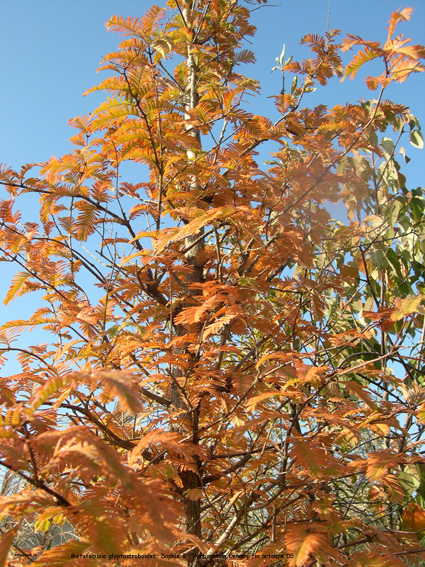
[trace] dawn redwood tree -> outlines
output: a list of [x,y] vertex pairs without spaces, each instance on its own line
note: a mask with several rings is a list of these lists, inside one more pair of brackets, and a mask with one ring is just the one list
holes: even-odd
[[[412,16],[409,8],[392,13],[385,44],[350,36],[340,43],[337,31],[303,37],[313,56],[300,62],[278,58],[278,67],[292,87],[275,96],[278,120],[250,113],[245,106],[248,93],[259,97],[259,84],[240,73],[240,64],[255,60],[243,42],[256,31],[249,21],[251,4],[238,0],[168,0],[166,9],[152,7],[142,19],[113,17],[107,27],[124,35],[119,51],[106,55],[102,67],[109,75],[97,88],[111,93],[91,115],[72,119],[74,152],[15,172],[6,166],[1,171],[1,260],[19,267],[4,302],[35,291],[35,310],[26,320],[10,321],[1,328],[1,358],[15,354],[22,371],[1,378],[0,452],[2,469],[18,479],[17,489],[1,496],[0,564],[21,565],[223,565],[226,557],[247,565],[385,567],[419,565],[425,557],[424,358],[424,197],[421,189],[409,189],[398,155],[408,161],[402,140],[423,147],[419,124],[407,107],[386,100],[385,88],[423,69],[424,48],[397,34],[396,26]],[[369,60],[380,62],[383,74],[367,78],[366,102],[308,108],[308,93],[340,78],[351,77]],[[32,522],[36,532],[48,531],[52,525],[67,525],[69,541],[30,549],[20,534],[23,522]],[[20,337],[25,329],[38,329],[51,333],[51,342],[27,347]],[[150,175],[133,184],[125,180],[125,162],[147,165]],[[346,203],[348,223],[332,220],[328,203]],[[264,168],[257,161],[258,151],[269,140],[277,148]],[[344,68],[340,51],[360,50]],[[19,203],[39,203],[38,214]]]

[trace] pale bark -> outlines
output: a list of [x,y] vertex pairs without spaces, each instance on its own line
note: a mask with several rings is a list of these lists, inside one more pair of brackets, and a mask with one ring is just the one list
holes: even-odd
[[[200,475],[192,470],[186,470],[179,473],[182,486],[181,490],[185,511],[187,532],[202,538],[200,501],[191,499],[186,491],[201,487]],[[198,443],[196,431],[198,429],[199,407],[190,408],[177,384],[178,380],[183,376],[182,370],[175,366],[172,372],[175,381],[172,387],[171,402],[176,409],[184,410],[177,424],[174,424],[173,429],[185,434],[192,433],[191,442]],[[203,264],[202,255],[205,245],[203,237],[203,229],[185,238],[185,246],[187,250],[185,255],[187,263],[192,267],[192,272],[185,277],[185,284],[198,283],[203,282]],[[188,45],[187,58],[187,74],[188,78],[185,96],[185,119],[190,120],[190,110],[197,106],[199,99],[197,89],[198,73],[194,57],[192,53],[192,45]],[[195,191],[200,187],[196,176],[192,174],[188,191]],[[201,146],[201,132],[197,129],[191,129],[189,125],[187,129]],[[192,162],[196,156],[194,151],[190,149],[187,152],[187,159],[188,163]],[[186,22],[190,21],[190,9],[186,6],[182,11]],[[178,325],[175,330],[178,335],[183,336],[187,331],[183,326]],[[198,294],[198,290],[190,289],[189,294],[194,295]],[[193,558],[188,557],[188,563],[193,563]],[[195,458],[196,466],[199,467],[199,461]],[[189,426],[191,431],[187,431]]]

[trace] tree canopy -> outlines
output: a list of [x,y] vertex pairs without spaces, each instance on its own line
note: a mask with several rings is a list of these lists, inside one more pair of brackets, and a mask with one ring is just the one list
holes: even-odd
[[[108,75],[94,90],[106,90],[105,101],[89,115],[72,119],[74,151],[15,171],[5,165],[0,172],[0,260],[18,268],[3,302],[34,293],[34,310],[26,319],[9,321],[0,328],[2,362],[16,354],[20,371],[0,379],[0,462],[8,487],[1,496],[0,565],[61,566],[97,565],[220,566],[228,559],[241,565],[398,567],[422,564],[425,557],[424,358],[424,190],[410,187],[402,169],[408,158],[403,142],[424,147],[419,122],[406,106],[386,99],[386,88],[424,70],[425,48],[406,39],[398,29],[413,15],[409,7],[391,14],[385,44],[351,35],[342,40],[338,29],[302,38],[312,57],[298,62],[280,55],[276,68],[284,80],[281,92],[274,97],[278,120],[250,112],[246,96],[260,96],[258,82],[242,74],[241,65],[255,60],[245,41],[255,33],[249,10],[267,0],[168,0],[166,8],[151,7],[143,18],[112,17],[107,26],[124,37],[118,50],[105,56],[101,67]],[[372,60],[380,65],[379,75],[366,77],[365,99],[356,103],[308,106],[309,93],[355,74]],[[144,163],[150,175],[134,184],[125,180],[125,162]],[[34,328],[49,333],[49,342],[25,347],[19,337]],[[348,222],[332,219],[329,203],[345,204]],[[259,162],[259,151],[272,140],[274,149],[265,165]],[[43,538],[30,546],[24,528],[28,525]],[[66,538],[52,540],[59,527],[66,527]],[[344,66],[342,52],[353,50],[352,60]]]

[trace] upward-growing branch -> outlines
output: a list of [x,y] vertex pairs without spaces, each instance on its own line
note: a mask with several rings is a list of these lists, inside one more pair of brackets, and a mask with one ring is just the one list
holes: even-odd
[[[199,99],[198,90],[198,71],[193,51],[194,47],[193,41],[196,34],[193,24],[193,7],[195,3],[190,0],[181,8],[178,0],[176,1],[183,20],[189,28],[190,39],[187,43],[187,53],[186,58],[187,76],[185,92],[185,129],[196,142],[197,150],[201,151],[201,131],[189,124],[191,117],[190,111],[197,107]],[[201,488],[201,481],[199,471],[200,460],[195,456],[195,470],[185,470],[180,472],[181,489],[185,510],[187,532],[201,538],[202,538],[200,501],[191,496],[191,490]],[[185,259],[192,270],[186,274],[185,286],[191,296],[200,292],[199,287],[190,287],[190,284],[200,284],[203,280],[203,262],[202,253],[205,247],[203,235],[205,230],[201,228],[185,237]],[[187,400],[183,398],[179,383],[182,379],[187,382],[191,380],[187,370],[183,371],[180,365],[172,369],[173,380],[171,399],[175,408],[183,410],[178,422],[187,424],[183,427],[172,425],[172,429],[183,433],[188,433],[187,428],[189,423],[189,433],[198,431],[199,423],[199,404],[189,408]],[[191,173],[187,193],[192,197],[183,205],[190,208],[193,197],[199,192],[199,183],[196,173]],[[188,166],[196,159],[196,154],[193,148],[189,147],[186,151]],[[185,327],[179,324],[176,328],[177,335],[185,336],[186,331]],[[189,564],[196,562],[196,554],[190,554],[187,559]],[[192,435],[192,442],[197,443],[197,435]],[[182,349],[177,349],[175,354],[182,354]],[[193,368],[193,362],[189,364],[189,369]],[[194,352],[189,355],[194,360]]]
[[[188,42],[186,63],[187,67],[187,83],[185,97],[185,104],[186,112],[185,117],[188,122],[191,118],[190,111],[196,108],[199,102],[198,85],[198,70],[194,52],[194,41],[197,35],[196,31],[191,25],[190,32],[192,41]],[[200,283],[203,279],[203,272],[204,264],[202,258],[202,253],[205,247],[205,243],[202,237],[205,229],[201,228],[196,232],[187,236],[185,244],[187,249],[185,255],[188,262],[193,268],[193,273],[188,276],[188,281],[194,283]],[[186,124],[186,129],[193,137],[196,141],[198,146],[198,152],[202,151],[201,134],[199,128],[193,128],[190,124]],[[196,174],[192,174],[189,189],[192,195],[197,194],[201,188]],[[196,159],[196,154],[192,148],[188,148],[187,153],[187,159],[189,164]],[[183,10],[184,18],[186,22],[191,22],[191,8],[185,6]],[[193,290],[196,294],[200,290]]]

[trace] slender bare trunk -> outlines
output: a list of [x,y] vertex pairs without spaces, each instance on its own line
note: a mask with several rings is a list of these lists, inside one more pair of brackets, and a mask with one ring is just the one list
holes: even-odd
[[[192,470],[180,471],[179,475],[182,484],[181,491],[185,509],[186,521],[186,531],[201,538],[202,534],[201,525],[200,500],[191,500],[188,492],[192,489],[201,487],[200,474]],[[184,410],[179,421],[182,425],[174,425],[174,429],[186,433],[192,433],[192,443],[198,443],[197,433],[199,416],[199,407],[189,407],[176,383],[184,373],[180,368],[175,367],[173,371],[174,382],[172,390],[172,402],[175,408]],[[185,247],[187,251],[185,255],[187,263],[192,267],[191,273],[186,276],[186,284],[203,282],[203,272],[204,268],[202,254],[204,248],[203,229],[185,238]],[[198,73],[191,45],[188,45],[187,62],[188,78],[185,103],[186,112],[185,117],[188,121],[190,117],[189,111],[197,106],[199,98],[197,90]],[[189,189],[191,193],[199,188],[199,182],[196,176],[192,174]],[[190,130],[192,136],[201,144],[201,135],[199,129]],[[187,153],[188,164],[194,160],[196,156],[193,150],[189,149]],[[179,325],[176,329],[177,335],[184,335],[188,331]],[[190,21],[190,13],[187,7],[183,11],[186,21]],[[189,289],[192,296],[200,292],[195,289]],[[188,557],[188,563],[193,563],[194,558]],[[198,468],[200,461],[195,461]],[[190,427],[191,431],[186,430]]]

